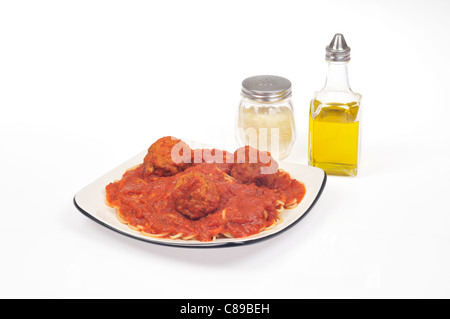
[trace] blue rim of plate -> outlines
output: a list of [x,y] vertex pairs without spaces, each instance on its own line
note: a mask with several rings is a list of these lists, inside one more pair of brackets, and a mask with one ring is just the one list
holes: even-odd
[[133,235],[133,234],[119,230],[105,223],[99,219],[90,214],[86,211],[80,207],[76,201],[76,195],[73,199],[73,202],[76,208],[84,215],[90,219],[101,225],[122,235],[141,241],[158,245],[182,248],[223,248],[240,246],[252,244],[261,242],[279,235],[289,229],[295,225],[305,217],[311,210],[313,208],[320,197],[325,187],[327,179],[327,174],[323,171],[324,177],[320,189],[317,194],[313,201],[306,211],[297,219],[292,223],[279,231],[269,235],[259,238],[244,241],[228,242],[222,244],[200,245],[191,245],[185,244],[164,242],[160,241],[156,241]]

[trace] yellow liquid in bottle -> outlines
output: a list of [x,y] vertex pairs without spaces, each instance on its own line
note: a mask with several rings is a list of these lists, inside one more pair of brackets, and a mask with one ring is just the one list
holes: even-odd
[[358,166],[359,144],[359,121],[358,117],[359,109],[358,101],[345,104],[339,103],[329,103],[323,104],[317,100],[313,100],[312,102],[309,120],[309,164],[322,169],[328,174],[333,175],[356,176]]

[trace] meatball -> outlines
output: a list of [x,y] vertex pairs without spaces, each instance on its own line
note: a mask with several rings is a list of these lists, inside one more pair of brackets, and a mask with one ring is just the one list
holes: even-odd
[[173,192],[173,198],[176,210],[191,219],[195,220],[203,217],[217,209],[220,203],[220,195],[213,181],[207,178],[209,176],[196,170],[191,170],[182,174],[179,178]]
[[146,156],[144,159],[145,171],[148,175],[153,173],[158,176],[172,176],[182,171],[191,165],[191,153],[192,151],[188,145],[181,140],[168,136],[169,137],[164,137],[158,140],[150,147]]
[[249,146],[238,149],[234,154],[234,163],[229,174],[242,184],[249,184],[254,183],[258,186],[274,187],[278,170],[278,163],[273,158],[269,152],[259,151]]

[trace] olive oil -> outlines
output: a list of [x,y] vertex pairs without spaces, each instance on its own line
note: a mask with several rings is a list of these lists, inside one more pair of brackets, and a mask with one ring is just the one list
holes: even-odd
[[325,104],[315,99],[311,103],[311,107],[309,119],[309,164],[323,169],[327,174],[336,175],[354,176],[357,174],[359,149],[359,106],[358,102],[343,103],[327,103]]

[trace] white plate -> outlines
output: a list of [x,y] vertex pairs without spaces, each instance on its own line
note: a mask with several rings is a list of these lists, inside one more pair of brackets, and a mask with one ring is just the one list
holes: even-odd
[[105,202],[105,198],[106,194],[105,187],[110,183],[120,179],[126,170],[143,162],[143,160],[147,152],[145,151],[124,163],[87,186],[78,193],[74,198],[74,203],[81,213],[102,225],[123,235],[147,242],[158,244],[181,247],[201,248],[212,247],[225,247],[253,243],[270,238],[283,232],[291,227],[299,221],[308,213],[319,198],[323,190],[326,183],[326,175],[324,171],[318,168],[290,163],[280,161],[279,166],[288,172],[292,177],[304,183],[306,190],[305,196],[297,208],[285,210],[282,216],[284,221],[273,228],[258,234],[243,238],[222,238],[209,242],[203,242],[195,240],[176,240],[161,238],[148,237],[137,232],[131,229],[116,218],[116,213],[115,209],[108,207]]

